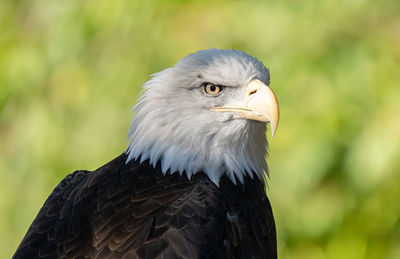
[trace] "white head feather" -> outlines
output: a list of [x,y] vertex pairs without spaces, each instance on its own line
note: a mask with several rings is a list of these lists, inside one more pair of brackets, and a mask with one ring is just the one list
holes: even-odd
[[[253,79],[257,79],[269,85],[269,72],[261,62],[241,51],[231,50],[211,49],[196,52],[182,59],[174,66],[153,75],[152,79],[144,84],[142,95],[134,108],[135,113],[129,132],[130,142],[127,151],[129,160],[138,159],[142,162],[148,159],[153,166],[160,162],[163,173],[184,173],[189,177],[199,172],[205,172],[212,181],[218,185],[221,175],[226,174],[235,184],[237,179],[242,183],[244,175],[249,175],[252,179],[254,173],[261,179],[269,172],[265,158],[267,152],[266,127],[265,123],[244,119],[236,119],[234,114],[213,112],[210,108],[243,96],[247,83]],[[211,97],[204,92],[204,84],[208,82],[226,86],[218,97]]]

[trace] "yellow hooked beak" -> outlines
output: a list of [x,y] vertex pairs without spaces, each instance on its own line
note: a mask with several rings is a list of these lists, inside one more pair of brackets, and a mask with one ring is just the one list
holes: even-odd
[[248,84],[246,88],[246,95],[244,99],[239,104],[215,107],[212,107],[211,110],[218,112],[230,112],[238,114],[242,118],[254,120],[264,122],[270,123],[271,127],[272,137],[273,137],[275,133],[278,126],[279,120],[279,109],[278,102],[275,95],[271,89],[265,84],[259,80],[255,79]]

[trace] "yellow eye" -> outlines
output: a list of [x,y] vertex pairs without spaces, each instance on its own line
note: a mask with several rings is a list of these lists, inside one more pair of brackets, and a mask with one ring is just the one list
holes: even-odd
[[221,93],[222,88],[221,86],[210,83],[207,83],[204,88],[205,92],[210,95],[215,95],[219,93],[220,91]]

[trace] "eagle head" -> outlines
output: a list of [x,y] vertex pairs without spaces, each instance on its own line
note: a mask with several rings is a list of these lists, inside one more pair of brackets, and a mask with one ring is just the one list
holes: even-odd
[[129,133],[128,161],[138,158],[142,162],[148,159],[153,166],[160,162],[162,172],[185,174],[189,177],[199,172],[204,172],[217,186],[222,175],[226,174],[233,182],[240,181],[247,175],[252,178],[254,174],[262,180],[269,171],[265,158],[267,152],[266,123],[270,123],[273,137],[279,121],[278,103],[274,94],[268,86],[270,82],[269,70],[257,59],[239,50],[210,49],[196,52],[178,61],[177,65],[154,74],[150,80],[144,84],[142,94],[134,108],[135,114],[132,121]]

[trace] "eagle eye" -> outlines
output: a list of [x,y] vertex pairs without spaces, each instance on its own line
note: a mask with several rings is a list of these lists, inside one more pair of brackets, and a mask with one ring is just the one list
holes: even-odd
[[205,92],[210,95],[214,95],[214,96],[221,92],[223,88],[224,87],[211,83],[206,83],[204,87]]

